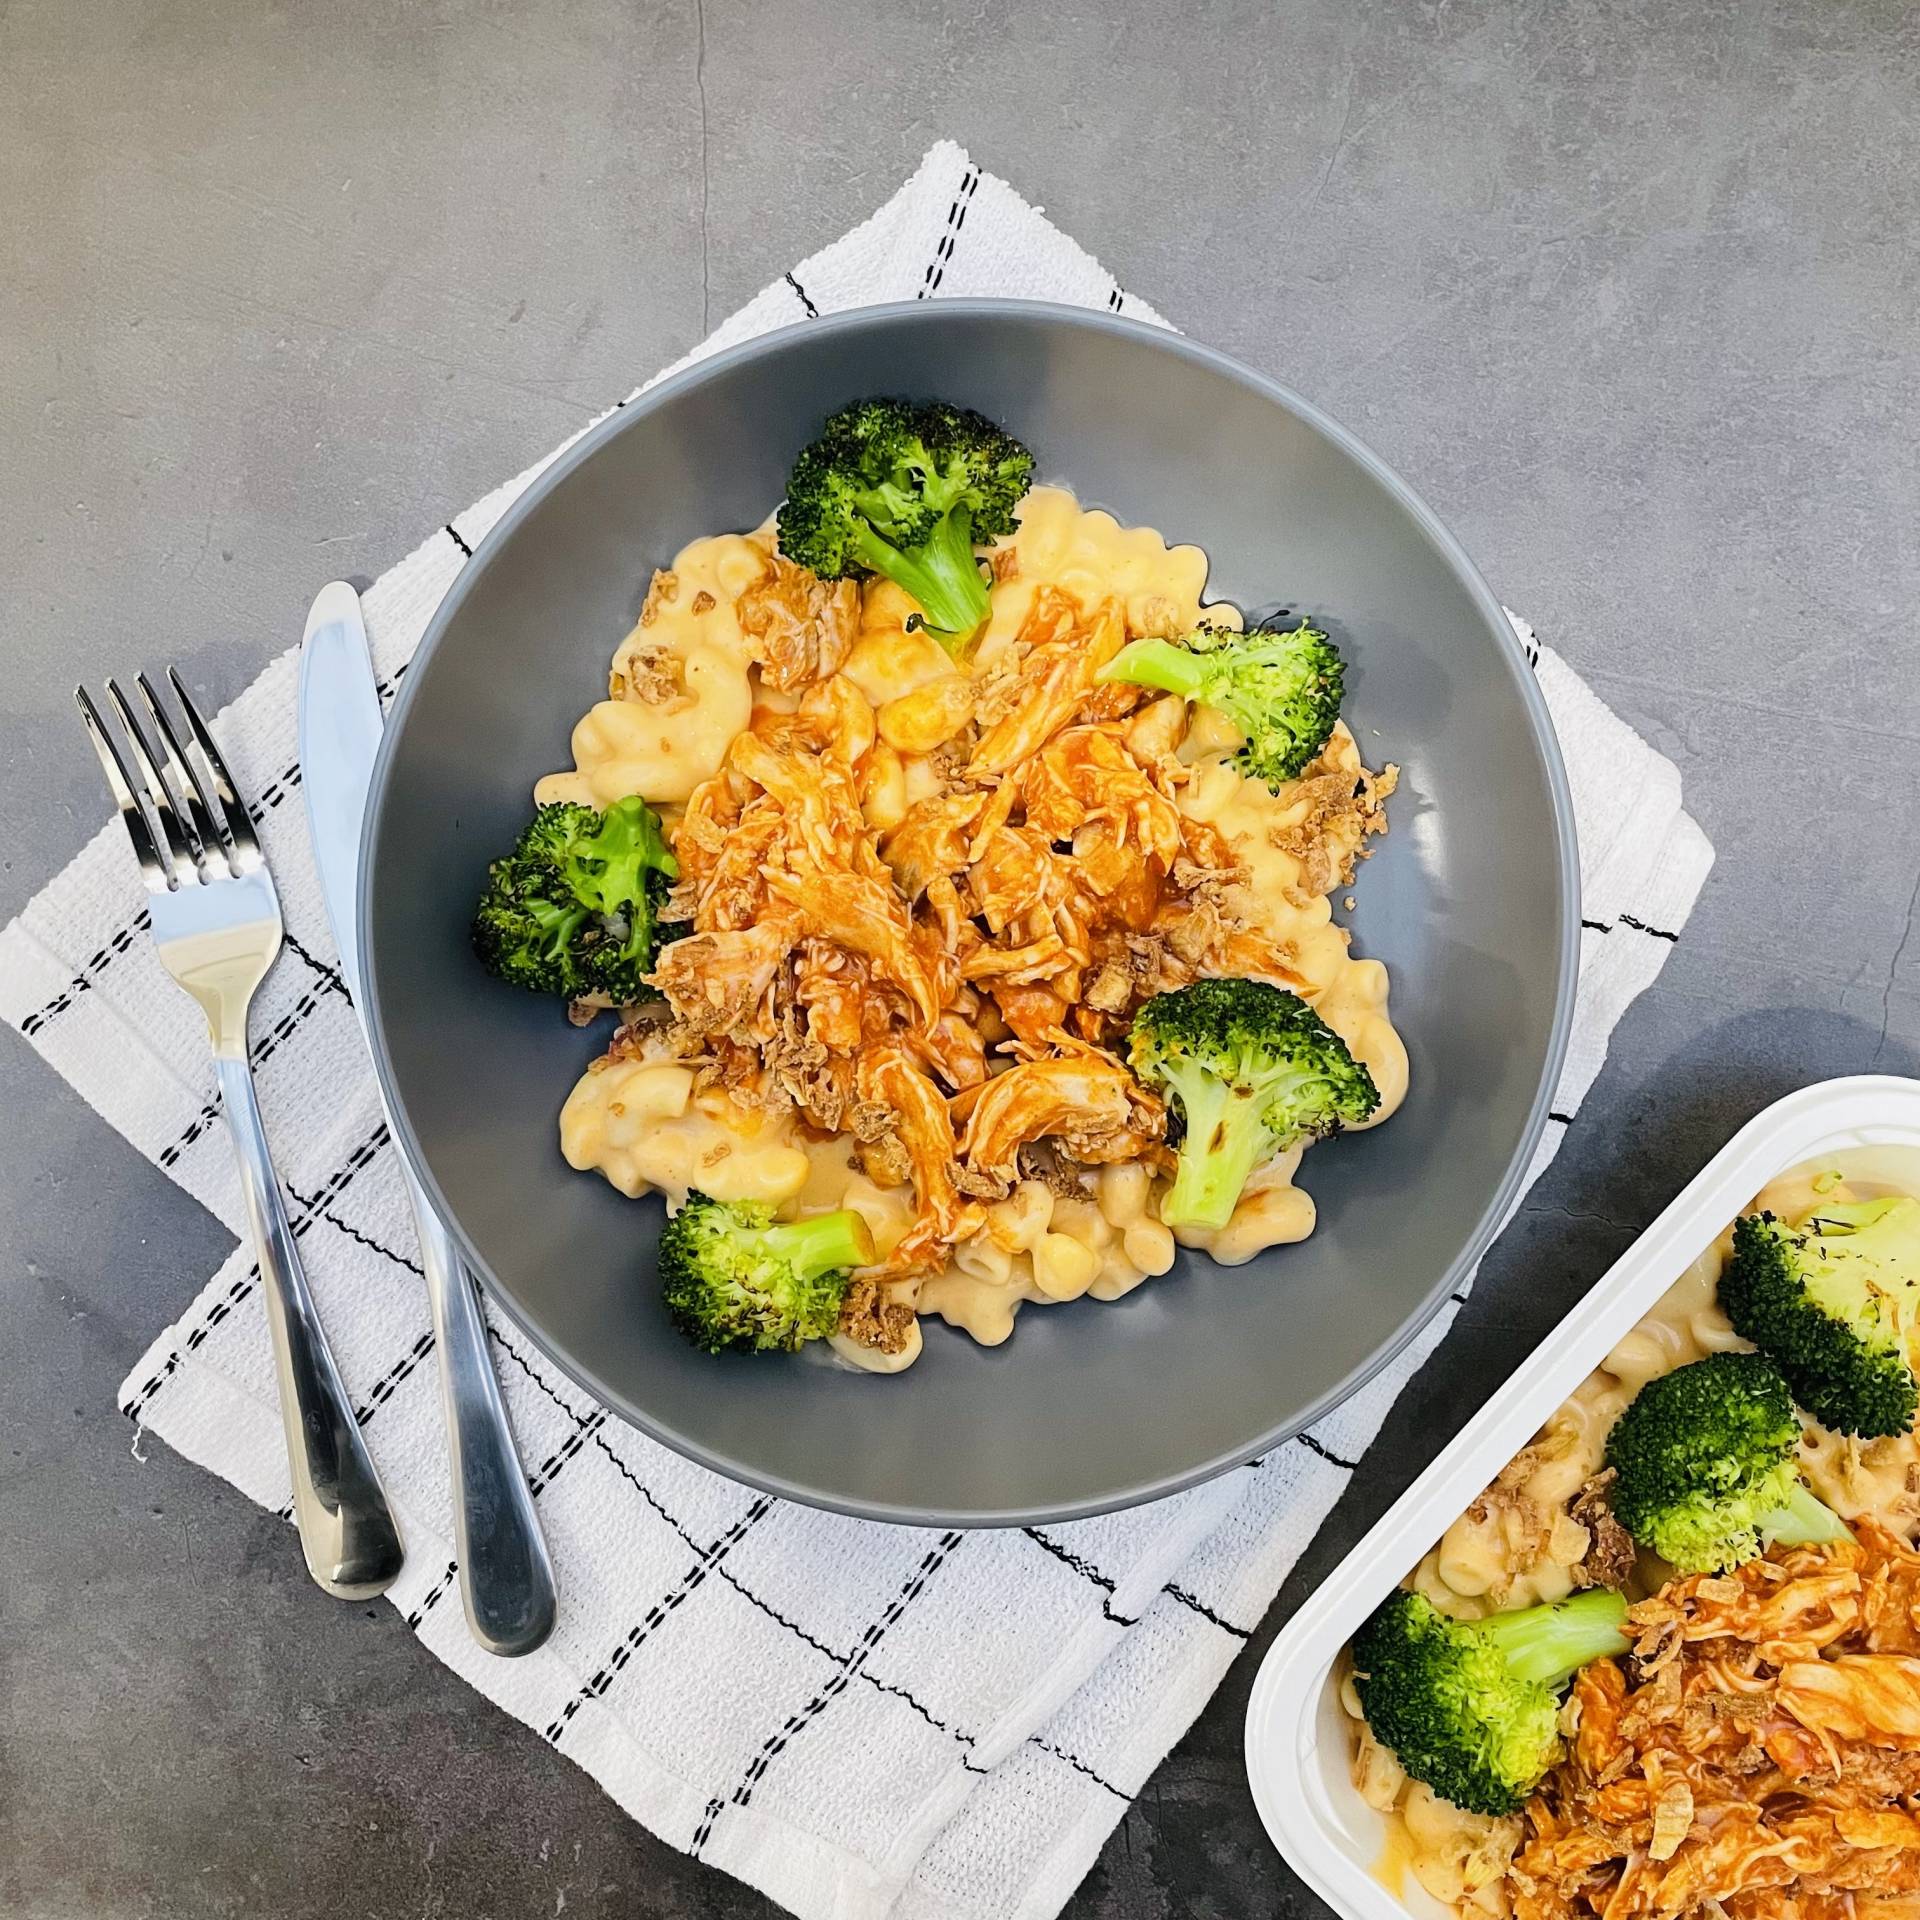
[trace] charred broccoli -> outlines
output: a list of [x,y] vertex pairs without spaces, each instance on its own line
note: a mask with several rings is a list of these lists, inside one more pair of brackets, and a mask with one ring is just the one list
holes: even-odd
[[1920,1319],[1920,1202],[1903,1197],[1822,1207],[1795,1229],[1764,1212],[1735,1222],[1733,1255],[1719,1282],[1719,1301],[1737,1331],[1757,1345],[1779,1369],[1800,1405],[1822,1426],[1860,1436],[1896,1435],[1911,1429],[1920,1400],[1910,1343]]
[[643,800],[630,796],[602,812],[582,804],[558,803],[540,807],[510,853],[492,863],[472,927],[473,944],[483,964],[500,979],[529,990],[622,1005],[642,998],[657,949],[657,913],[679,868],[662,837],[659,820]]
[[840,409],[796,459],[778,518],[780,551],[826,580],[880,574],[902,586],[920,606],[929,627],[951,645],[978,629],[989,611],[988,591],[974,553],[974,543],[998,538],[1014,530],[1016,507],[1032,483],[1033,459],[1027,449],[977,412],[941,405],[874,398]]
[[1324,747],[1338,719],[1344,684],[1344,664],[1326,633],[1303,622],[1292,630],[1261,626],[1245,633],[1202,626],[1181,643],[1151,638],[1132,641],[1105,667],[1099,677],[1180,694],[1226,713],[1245,738],[1235,757],[1245,771],[1274,788],[1298,776]]
[[1460,1808],[1497,1817],[1518,1811],[1557,1755],[1558,1692],[1578,1669],[1594,1660],[1627,1652],[1625,1597],[1615,1592],[1594,1588],[1565,1600],[1464,1622],[1442,1613],[1420,1594],[1398,1589],[1373,1614],[1352,1641],[1355,1684],[1369,1725],[1377,1739],[1392,1749],[1406,1772]]
[[667,1223],[658,1247],[658,1265],[665,1305],[677,1329],[695,1345],[712,1354],[727,1349],[790,1351],[834,1331],[851,1269],[873,1260],[873,1241],[860,1214],[845,1210],[788,1223],[776,1223],[771,1206],[753,1203],[717,1201],[695,1190]]
[[1371,1073],[1303,1000],[1284,989],[1248,979],[1206,979],[1148,999],[1131,1024],[1130,1059],[1139,1078],[1159,1086],[1178,1110],[1184,1127],[1175,1179],[1161,1206],[1161,1219],[1171,1227],[1215,1228],[1226,1225],[1253,1169],[1295,1141],[1329,1134],[1370,1117],[1380,1101]]
[[1635,1539],[1685,1575],[1731,1568],[1757,1555],[1765,1545],[1819,1544],[1847,1537],[1848,1529],[1800,1480],[1794,1460],[1802,1432],[1786,1382],[1768,1359],[1758,1354],[1723,1351],[1650,1380],[1616,1421],[1608,1437],[1605,1463],[1617,1473],[1611,1496],[1615,1515]]

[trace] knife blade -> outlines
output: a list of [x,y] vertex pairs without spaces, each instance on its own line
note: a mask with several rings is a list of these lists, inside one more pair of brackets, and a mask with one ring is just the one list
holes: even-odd
[[[476,1289],[450,1233],[415,1174],[381,1087],[382,1110],[405,1172],[434,1324],[453,1489],[456,1558],[467,1619],[476,1641],[496,1655],[531,1652],[549,1637],[557,1610],[554,1575],[492,1366]],[[383,733],[383,719],[358,595],[348,583],[334,581],[317,595],[305,626],[300,664],[298,730],[302,778],[316,867],[347,993],[368,1038],[357,916],[361,841],[367,799]]]
[[358,596],[349,583],[336,581],[321,589],[308,616],[301,649],[298,711],[299,749],[314,858],[342,975],[357,1014],[363,1003],[358,954],[357,911],[361,837],[366,801],[383,732],[383,718]]

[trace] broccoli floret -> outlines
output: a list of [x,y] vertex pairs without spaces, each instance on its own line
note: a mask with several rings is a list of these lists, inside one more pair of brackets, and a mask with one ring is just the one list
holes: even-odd
[[1170,1227],[1217,1228],[1227,1223],[1253,1169],[1294,1142],[1330,1134],[1370,1117],[1380,1102],[1374,1080],[1333,1031],[1298,995],[1263,982],[1210,978],[1147,1000],[1136,1013],[1130,1036],[1130,1061],[1143,1082],[1157,1083],[1177,1108],[1184,1128],[1174,1182],[1162,1203],[1161,1218]]
[[1650,1380],[1616,1421],[1607,1440],[1606,1463],[1618,1475],[1612,1490],[1613,1511],[1632,1536],[1685,1575],[1728,1569],[1756,1556],[1766,1545],[1820,1544],[1849,1537],[1845,1523],[1810,1492],[1799,1477],[1794,1459],[1802,1434],[1787,1383],[1770,1361],[1760,1354],[1724,1351]]
[[928,626],[951,647],[980,627],[989,610],[988,590],[974,553],[975,542],[994,540],[1014,530],[1016,507],[1031,485],[1033,461],[1028,449],[978,413],[942,404],[872,398],[835,412],[795,462],[777,522],[782,553],[827,580],[881,574],[903,587],[923,610]]
[[678,1330],[695,1345],[712,1354],[727,1349],[790,1351],[834,1331],[851,1269],[873,1260],[872,1237],[861,1215],[848,1209],[790,1223],[775,1223],[771,1206],[746,1202],[725,1203],[694,1190],[664,1228],[657,1252],[665,1306]]
[[1719,1301],[1737,1331],[1761,1349],[1779,1368],[1798,1403],[1824,1427],[1858,1436],[1895,1436],[1911,1429],[1920,1400],[1910,1344],[1920,1305],[1920,1202],[1901,1197],[1823,1207],[1794,1229],[1765,1212],[1735,1222],[1733,1256],[1719,1282]]
[[1393,1750],[1407,1773],[1462,1809],[1498,1817],[1517,1811],[1557,1757],[1558,1690],[1589,1661],[1626,1653],[1626,1600],[1616,1592],[1594,1588],[1565,1600],[1464,1622],[1442,1613],[1421,1595],[1397,1589],[1369,1619],[1351,1643],[1356,1689],[1375,1738]]
[[644,977],[655,961],[658,911],[679,868],[662,837],[659,820],[643,800],[630,796],[602,812],[587,806],[563,802],[540,807],[510,853],[491,863],[472,929],[473,944],[484,966],[499,978],[529,990],[623,1005],[647,996]]
[[1245,737],[1234,759],[1246,772],[1275,788],[1297,777],[1324,747],[1338,718],[1344,686],[1344,663],[1326,633],[1304,622],[1293,629],[1259,627],[1243,633],[1203,626],[1179,644],[1163,639],[1140,639],[1125,646],[1100,674],[1101,681],[1120,681],[1179,694],[1226,713]]

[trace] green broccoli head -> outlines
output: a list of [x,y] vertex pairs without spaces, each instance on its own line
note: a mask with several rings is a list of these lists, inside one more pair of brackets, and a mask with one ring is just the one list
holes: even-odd
[[1616,1592],[1595,1588],[1561,1601],[1464,1622],[1445,1615],[1419,1594],[1397,1589],[1374,1613],[1351,1642],[1356,1686],[1370,1729],[1411,1775],[1457,1806],[1482,1815],[1501,1816],[1518,1811],[1557,1757],[1558,1692],[1579,1668],[1597,1659],[1626,1653],[1626,1600]]
[[667,1223],[658,1247],[658,1266],[666,1308],[677,1329],[696,1346],[713,1354],[727,1349],[790,1351],[834,1331],[852,1267],[868,1264],[875,1256],[870,1232],[860,1214],[846,1210],[789,1223],[777,1223],[766,1204],[720,1202],[694,1190]]
[[1297,995],[1264,982],[1211,978],[1153,997],[1140,1006],[1131,1027],[1130,1056],[1136,1075],[1165,1092],[1184,1126],[1175,1179],[1160,1208],[1166,1225],[1215,1229],[1226,1224],[1253,1170],[1280,1150],[1304,1139],[1322,1137],[1369,1118],[1380,1102],[1374,1080],[1331,1028]]
[[1303,622],[1295,628],[1258,627],[1245,633],[1203,626],[1178,645],[1165,639],[1140,639],[1123,648],[1098,677],[1177,693],[1226,713],[1245,737],[1234,759],[1248,774],[1275,788],[1296,777],[1322,751],[1337,721],[1344,688],[1344,663],[1326,633]]
[[996,539],[1014,530],[1017,505],[1031,485],[1033,462],[1028,449],[978,413],[940,403],[874,399],[847,406],[831,416],[794,463],[778,522],[781,551],[826,580],[881,574],[903,587],[920,604],[930,628],[952,645],[971,634],[987,618],[989,594],[974,553],[975,542]]
[[641,798],[629,797],[602,812],[580,804],[558,803],[540,807],[510,853],[491,863],[471,933],[482,964],[499,978],[527,989],[573,998],[596,997],[617,1006],[643,998],[659,939],[656,919],[678,865],[663,839],[658,818]]
[[1685,1575],[1731,1568],[1757,1555],[1765,1545],[1819,1544],[1847,1537],[1847,1528],[1799,1479],[1795,1459],[1802,1432],[1786,1382],[1770,1361],[1760,1354],[1725,1351],[1649,1380],[1615,1423],[1608,1437],[1605,1462],[1618,1475],[1611,1493],[1615,1515],[1635,1539]]
[[1920,1202],[1903,1197],[1823,1207],[1795,1229],[1764,1212],[1735,1222],[1733,1255],[1719,1282],[1719,1300],[1734,1327],[1774,1362],[1800,1405],[1824,1427],[1859,1436],[1896,1435],[1911,1429],[1920,1401],[1911,1348],[1920,1302]]

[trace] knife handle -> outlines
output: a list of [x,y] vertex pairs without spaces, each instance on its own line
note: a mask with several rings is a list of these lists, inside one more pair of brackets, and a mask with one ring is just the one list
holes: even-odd
[[549,1637],[556,1615],[556,1583],[550,1557],[517,1456],[504,1403],[488,1350],[487,1332],[476,1289],[447,1230],[409,1169],[407,1175],[438,1348],[455,1520],[455,1550],[464,1607],[473,1637],[490,1652],[506,1657],[531,1653]]

